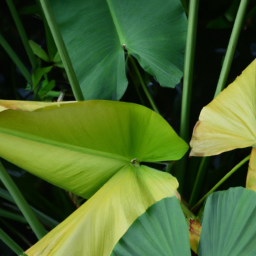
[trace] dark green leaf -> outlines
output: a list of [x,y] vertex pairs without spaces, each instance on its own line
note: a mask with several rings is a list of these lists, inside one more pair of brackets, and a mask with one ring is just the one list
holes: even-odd
[[152,0],[129,1],[121,0],[94,0],[84,1],[76,0],[72,1],[50,0],[57,21],[68,51],[85,99],[110,99],[117,100],[121,98],[125,91],[127,86],[127,81],[125,71],[125,50],[136,58],[144,69],[155,77],[162,86],[171,87],[175,87],[179,82],[182,76],[184,54],[187,26],[187,21],[185,13],[180,0],[171,0],[167,1],[163,0],[156,1]]
[[111,255],[112,256],[161,256],[184,256],[191,255],[190,251],[188,231],[186,222],[178,201],[176,197],[165,198],[156,203],[152,206],[133,223],[128,230],[115,246]]
[[256,256],[256,238],[255,234],[256,226],[256,194],[254,191],[240,187],[232,188],[226,191],[216,192],[210,195],[207,200],[204,212],[201,236],[198,252],[200,256],[242,256],[240,255],[252,256]]

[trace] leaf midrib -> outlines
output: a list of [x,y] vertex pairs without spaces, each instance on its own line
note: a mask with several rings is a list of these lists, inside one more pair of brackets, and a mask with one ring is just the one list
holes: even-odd
[[101,157],[110,158],[116,160],[125,162],[123,163],[125,164],[130,163],[130,159],[120,155],[107,152],[103,151],[96,150],[84,147],[75,146],[70,144],[64,143],[59,142],[47,139],[32,135],[25,135],[27,134],[21,132],[17,132],[16,130],[15,134],[7,129],[0,128],[0,134],[7,134],[11,136],[16,137],[30,141],[31,141],[52,146],[61,148],[76,152],[82,153],[90,155],[101,156]]
[[112,18],[112,20],[116,29],[117,34],[119,39],[120,45],[120,46],[124,44],[125,44],[124,39],[125,38],[122,32],[121,28],[118,23],[118,20],[115,15],[112,9],[113,9],[111,5],[110,0],[106,0],[108,8],[109,8],[109,11]]

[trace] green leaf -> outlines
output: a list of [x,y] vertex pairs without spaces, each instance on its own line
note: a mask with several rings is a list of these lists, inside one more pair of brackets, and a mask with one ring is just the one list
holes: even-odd
[[[187,144],[180,138],[163,118],[151,110],[137,104],[108,101],[88,101],[68,104],[51,104],[47,107],[30,112],[7,110],[0,112],[0,156],[14,164],[49,182],[83,197],[88,199],[93,194],[116,173],[136,159],[140,162],[150,162],[180,159],[188,149]],[[10,105],[7,101],[0,101],[3,109]],[[15,109],[14,105],[9,106]]]
[[198,252],[200,256],[231,256],[242,256],[240,255],[252,256],[256,255],[256,238],[255,234],[256,226],[256,194],[254,191],[240,187],[232,188],[226,191],[216,192],[210,195],[207,200],[203,217],[202,229]]
[[127,81],[125,71],[125,55],[124,48],[130,54],[134,56],[145,70],[154,76],[162,86],[169,87],[173,87],[180,82],[182,75],[187,26],[187,19],[180,0],[159,1],[149,0],[132,1],[118,0],[97,0],[83,1],[77,0],[71,1],[51,0],[50,2],[73,65],[74,69],[82,90],[85,99],[106,99],[119,100],[125,92],[127,85]]
[[29,40],[30,47],[31,47],[34,54],[43,60],[47,62],[51,61],[50,60],[47,54],[46,53],[38,44],[31,40]]
[[61,60],[58,50],[57,52],[53,59],[53,62],[60,62]]
[[133,223],[124,235],[115,246],[111,256],[149,256],[164,255],[172,256],[183,255],[181,256],[191,255],[187,225],[184,216],[177,198],[174,197],[170,198],[164,198],[153,205]]
[[40,68],[36,69],[36,70],[32,75],[33,88],[35,88],[38,84],[42,77],[46,74],[51,71],[52,67],[53,66],[49,66],[49,67]]
[[[139,166],[127,165],[118,172],[103,186],[84,204],[64,221],[31,248],[26,251],[29,256],[40,255],[48,255],[61,256],[65,255],[72,256],[88,255],[89,256],[110,255],[115,245],[136,219],[140,216],[152,205],[163,198],[170,197],[175,197],[176,191],[178,184],[176,179],[169,174],[155,170],[146,166]],[[180,210],[180,217],[184,219],[183,214]],[[182,241],[186,246],[186,241]]]
[[49,92],[55,87],[55,80],[51,80],[50,82],[42,83],[42,86],[38,94],[41,98],[42,97],[44,96]]

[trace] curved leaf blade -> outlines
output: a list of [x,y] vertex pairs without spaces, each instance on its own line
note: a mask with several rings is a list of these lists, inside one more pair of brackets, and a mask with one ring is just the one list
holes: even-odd
[[254,60],[242,73],[239,77],[215,98],[212,102],[202,109],[197,123],[194,129],[190,144],[192,148],[190,155],[193,156],[209,156],[218,154],[238,148],[242,148],[251,146],[255,147],[256,143],[256,101],[255,97],[256,93],[256,60]]
[[87,101],[77,103],[52,105],[30,112],[8,110],[0,112],[0,156],[16,165],[49,182],[83,197],[88,198],[92,195],[117,172],[136,158],[139,162],[146,161],[152,161],[177,160],[184,155],[188,147],[186,143],[181,139],[161,116],[150,110],[140,105],[109,101]]
[[142,67],[156,78],[162,86],[171,87],[175,87],[179,82],[182,76],[184,54],[187,26],[187,20],[182,5],[179,0],[163,1],[143,0],[139,1],[111,0],[71,1],[51,0],[51,5],[71,59],[76,74],[78,79],[85,99],[106,99],[119,100],[125,92],[127,85],[127,81],[125,73],[125,49],[137,59]]
[[186,222],[184,216],[177,198],[173,197],[171,198],[165,198],[159,201],[146,210],[147,211],[137,218],[124,235],[115,246],[111,256],[152,256],[159,255],[170,256],[183,255],[181,256],[191,255],[188,232]]
[[135,167],[130,164],[117,173],[97,192],[83,205],[58,226],[32,247],[26,251],[27,255],[55,256],[70,255],[68,256],[85,255],[95,256],[104,255],[110,255],[115,245],[127,230],[131,224],[153,204],[165,197],[174,197],[178,186],[177,180],[168,173],[160,172],[145,166]]
[[216,192],[210,195],[207,200],[204,212],[201,235],[198,252],[200,256],[208,255],[209,256],[237,256],[244,255],[251,256],[256,255],[256,246],[255,248],[256,238],[255,234],[256,226],[256,193],[251,190],[239,187],[237,188],[232,188],[227,191]]

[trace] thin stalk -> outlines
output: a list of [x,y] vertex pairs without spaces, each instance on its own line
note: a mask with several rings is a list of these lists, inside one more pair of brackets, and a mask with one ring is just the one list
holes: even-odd
[[1,228],[0,231],[0,239],[12,250],[18,255],[22,255],[24,251],[21,247],[12,240]]
[[52,61],[54,57],[57,52],[57,49],[52,35],[48,24],[47,22],[44,14],[39,0],[36,0],[36,2],[40,10],[40,15],[44,24],[45,31],[46,37],[46,41],[48,53],[49,56],[51,61]]
[[250,155],[246,157],[241,161],[229,172],[210,190],[207,194],[205,194],[191,210],[193,211],[194,210],[203,202],[205,198],[213,192],[225,181],[237,170],[246,162],[250,159]]
[[0,178],[10,193],[19,208],[28,222],[38,238],[39,239],[41,239],[46,233],[46,232],[42,225],[38,220],[32,211],[28,204],[24,198],[16,185],[11,178],[8,173],[5,169],[1,162],[0,163]]
[[[246,7],[248,3],[248,0],[241,0],[240,4],[235,21],[228,46],[228,48],[225,57],[220,75],[215,93],[214,98],[216,98],[219,93],[224,89],[228,76],[232,62],[239,35],[241,30],[242,25],[246,10]],[[201,162],[194,185],[191,197],[189,203],[190,205],[194,205],[195,203],[198,199],[202,184],[206,175],[208,165],[210,161],[210,157],[204,157]]]
[[190,198],[189,205],[192,206],[195,204],[198,199],[202,186],[204,180],[206,175],[207,168],[209,164],[210,160],[210,157],[203,157],[200,163],[200,165],[197,174],[196,179],[194,183],[192,193]]
[[[180,136],[188,143],[189,141],[189,115],[190,109],[191,95],[193,76],[194,60],[196,40],[197,22],[199,0],[191,0],[189,6],[188,24],[187,41],[185,55],[184,73],[183,82],[182,102],[181,111]],[[186,157],[181,158],[181,168],[177,174],[177,178],[179,181],[179,191],[182,195],[183,192],[185,175],[186,163]]]
[[224,89],[229,73],[233,58],[237,43],[240,33],[245,15],[246,11],[247,3],[248,5],[249,0],[241,0],[240,4],[235,21],[231,35],[227,50],[223,64],[219,79],[215,93],[214,98]]
[[191,95],[193,75],[194,59],[195,51],[196,37],[197,23],[197,19],[199,0],[191,0],[190,2],[189,9],[188,24],[187,41],[185,55],[184,73],[183,82],[182,102],[181,115],[181,120],[180,135],[187,143],[189,140],[189,117],[190,107]]
[[130,76],[132,80],[137,93],[139,97],[142,104],[143,105],[145,106],[145,103],[143,98],[139,90],[139,89],[138,85],[137,85],[135,80],[130,71],[129,72]]
[[146,86],[142,78],[138,68],[134,60],[130,54],[128,57],[132,66],[136,73],[140,82],[145,93],[151,105],[153,110],[157,113],[160,114],[160,113],[153,100],[149,92],[148,91]]
[[[35,214],[38,219],[43,223],[46,225],[47,225],[52,228],[56,227],[56,226],[60,223],[45,214],[31,206],[30,206],[32,210]],[[5,199],[10,202],[15,203],[15,202],[11,196],[8,192],[1,188],[0,189],[0,197],[1,197]]]
[[49,26],[51,31],[58,50],[64,66],[70,83],[75,97],[77,101],[81,101],[85,99],[84,98],[78,81],[74,70],[69,56],[64,42],[59,29],[49,2],[48,0],[40,0],[41,6],[43,10],[44,14]]
[[14,235],[18,237],[25,242],[28,247],[30,247],[34,244],[32,244],[20,233],[12,226],[7,222],[0,217],[0,221],[8,230],[9,231],[13,233]]
[[0,33],[0,45],[2,45],[2,46],[12,60],[19,69],[23,76],[24,76],[28,83],[32,85],[32,80],[30,74],[24,65],[16,54],[4,38]]
[[35,70],[37,65],[36,59],[30,46],[28,42],[28,39],[25,31],[18,14],[16,10],[12,0],[6,0],[7,3],[12,16],[16,25],[18,31],[23,43],[25,49],[27,53],[29,59],[32,66],[32,69]]

